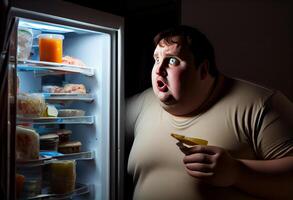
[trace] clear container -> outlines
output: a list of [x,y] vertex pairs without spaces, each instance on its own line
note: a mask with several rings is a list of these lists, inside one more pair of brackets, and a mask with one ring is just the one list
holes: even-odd
[[63,49],[63,42],[64,36],[59,34],[41,34],[38,36],[39,42],[39,51],[40,61],[54,62],[61,63],[62,63]]
[[23,117],[32,118],[42,117],[46,116],[46,112],[47,106],[44,99],[43,95],[34,93],[29,94],[27,93],[19,93],[17,96],[17,114],[19,117]]
[[16,126],[16,160],[34,160],[39,159],[39,151],[40,147],[39,142],[39,137],[38,133],[34,130],[29,128],[27,128],[20,126]]
[[18,34],[17,41],[18,39],[17,52],[17,57],[18,59],[25,60],[29,59],[30,53],[32,48],[33,38],[33,33],[31,29],[25,28],[20,27],[18,30]]
[[56,160],[50,164],[51,166],[51,174],[50,185],[51,193],[56,194],[64,194],[68,193],[73,192],[75,188],[76,176],[76,162],[73,160]]
[[40,138],[40,150],[45,151],[43,150],[48,151],[56,151],[58,150],[59,136],[56,134],[44,134],[46,135],[41,135]]

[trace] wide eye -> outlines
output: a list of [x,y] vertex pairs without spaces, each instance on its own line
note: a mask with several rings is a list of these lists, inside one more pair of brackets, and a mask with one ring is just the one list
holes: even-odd
[[157,56],[155,59],[154,57],[155,64],[158,64],[159,62],[159,58]]
[[169,64],[172,65],[178,65],[179,64],[179,60],[173,57],[172,56],[169,60]]

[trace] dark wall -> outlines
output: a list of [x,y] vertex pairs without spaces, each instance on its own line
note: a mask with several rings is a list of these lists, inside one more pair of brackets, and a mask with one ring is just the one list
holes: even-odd
[[214,45],[215,49],[218,66],[225,74],[258,83],[267,87],[274,88],[280,90],[293,101],[293,9],[293,1],[291,0],[198,0],[184,0],[182,3],[182,23],[196,27],[205,32]]
[[151,86],[151,70],[153,66],[153,53],[154,49],[153,40],[154,36],[160,31],[169,27],[180,23],[180,6],[176,3],[165,3],[161,5],[157,5],[154,7],[150,7],[132,12],[127,15],[125,19],[125,80],[126,96],[128,97],[134,94],[142,91],[147,88]]

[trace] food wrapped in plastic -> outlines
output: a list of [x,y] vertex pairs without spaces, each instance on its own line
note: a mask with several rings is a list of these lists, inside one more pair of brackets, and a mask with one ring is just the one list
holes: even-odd
[[73,93],[80,94],[84,94],[86,93],[86,89],[84,85],[82,84],[65,84],[64,87],[64,93]]
[[80,109],[59,109],[58,112],[58,117],[70,117],[79,116],[83,116],[85,115],[85,111]]
[[39,136],[37,132],[32,129],[20,126],[17,126],[16,129],[16,160],[34,160],[39,158],[39,151],[40,147],[39,142]]
[[43,95],[39,94],[31,93],[32,94],[24,93],[19,93],[17,96],[17,115],[21,117],[26,117],[30,118],[41,117],[45,116],[46,112],[47,106],[44,99]]
[[51,179],[50,181],[51,193],[56,194],[63,194],[71,192],[75,189],[76,175],[76,162],[73,160],[56,160],[51,163]]
[[17,51],[17,55],[18,59],[25,60],[26,60],[29,58],[32,46],[33,38],[33,33],[31,29],[25,28],[19,28],[18,30],[18,34],[17,41],[18,39]]
[[64,93],[63,87],[52,85],[46,85],[42,87],[42,91],[45,93]]

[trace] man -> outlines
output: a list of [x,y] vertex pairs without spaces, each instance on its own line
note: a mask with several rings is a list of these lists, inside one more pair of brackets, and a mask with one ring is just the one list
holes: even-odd
[[[237,199],[293,199],[293,146],[292,119],[287,118],[293,115],[293,104],[279,92],[264,88],[251,83],[226,77],[217,70],[215,62],[213,48],[205,36],[196,29],[185,26],[181,26],[159,33],[155,38],[154,64],[152,72],[152,88],[130,99],[127,105],[127,132],[135,134],[132,148],[129,156],[128,171],[133,177],[134,189],[133,200],[157,200]],[[174,133],[207,140],[208,146],[198,145],[188,147],[176,142],[169,134]]]

